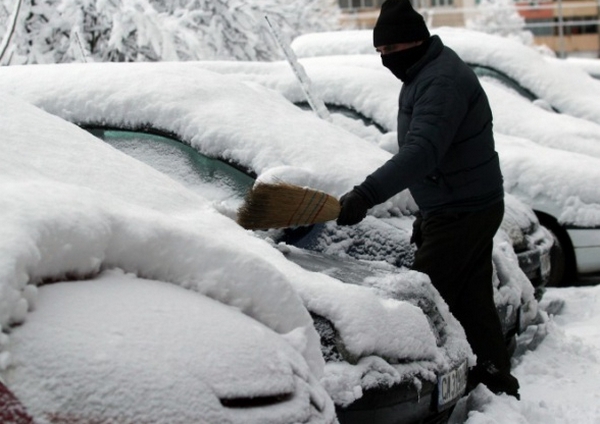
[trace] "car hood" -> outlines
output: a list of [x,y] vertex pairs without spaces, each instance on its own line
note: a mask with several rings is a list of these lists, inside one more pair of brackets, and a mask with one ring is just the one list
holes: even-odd
[[[11,338],[11,353],[18,359],[8,374],[8,384],[35,417],[87,420],[91,422],[201,422],[279,422],[273,412],[280,413],[285,422],[307,422],[311,419],[310,404],[315,407],[311,414],[320,415],[328,409],[331,415],[332,405],[325,392],[312,378],[302,357],[286,339],[236,309],[171,284],[141,279],[119,270],[105,272],[93,280],[52,284],[41,287],[36,310],[30,314],[27,324],[15,329]],[[240,411],[245,409],[247,416],[241,420]]]

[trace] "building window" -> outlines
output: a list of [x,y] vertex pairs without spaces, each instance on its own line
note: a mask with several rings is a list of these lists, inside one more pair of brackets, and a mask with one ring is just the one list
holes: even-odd
[[598,29],[596,17],[592,16],[588,17],[578,17],[568,18],[564,19],[564,26],[565,24],[564,33],[566,35],[594,34],[598,33]]
[[338,0],[338,3],[341,9],[346,10],[354,10],[367,9],[380,8],[384,0]]
[[535,36],[554,36],[555,26],[554,19],[539,19],[531,20],[527,19],[526,22],[525,28],[531,32]]
[[454,3],[453,0],[431,0],[431,6],[434,7],[444,7],[453,6]]
[[[562,22],[563,34],[567,36],[570,35],[597,34],[598,32],[598,19],[594,16],[588,17],[572,17],[564,18]],[[526,29],[530,30],[535,36],[558,36],[560,33],[560,22],[558,18],[551,19],[526,19]]]

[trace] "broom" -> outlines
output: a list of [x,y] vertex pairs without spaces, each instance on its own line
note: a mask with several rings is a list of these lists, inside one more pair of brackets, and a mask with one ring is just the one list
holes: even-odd
[[237,223],[246,229],[261,230],[279,228],[285,228],[320,223],[336,219],[340,212],[340,203],[336,198],[321,191],[305,188],[282,182],[276,183],[258,183],[246,197],[245,201],[238,211]]

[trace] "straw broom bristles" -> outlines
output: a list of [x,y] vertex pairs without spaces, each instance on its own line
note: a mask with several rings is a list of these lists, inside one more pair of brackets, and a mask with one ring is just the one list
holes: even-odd
[[293,227],[324,222],[336,219],[340,212],[340,203],[336,198],[321,191],[301,187],[286,183],[279,182],[274,184],[268,183],[258,183],[247,196],[244,203],[238,211],[237,223],[247,229],[259,230]]

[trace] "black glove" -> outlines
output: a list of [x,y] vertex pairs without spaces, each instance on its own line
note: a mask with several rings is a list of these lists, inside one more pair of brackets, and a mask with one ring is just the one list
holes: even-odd
[[336,222],[339,225],[353,225],[358,223],[366,217],[367,211],[372,206],[365,197],[356,190],[354,189],[343,195],[340,199],[341,210]]

